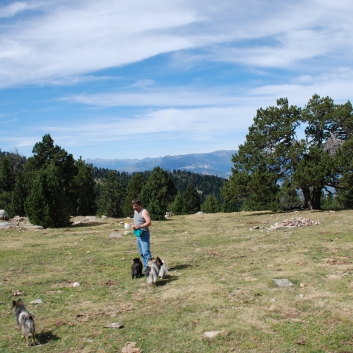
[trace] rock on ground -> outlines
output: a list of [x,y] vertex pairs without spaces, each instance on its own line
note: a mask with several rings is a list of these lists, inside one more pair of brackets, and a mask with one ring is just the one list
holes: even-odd
[[4,210],[0,210],[0,220],[7,220],[5,221],[9,220],[8,213]]

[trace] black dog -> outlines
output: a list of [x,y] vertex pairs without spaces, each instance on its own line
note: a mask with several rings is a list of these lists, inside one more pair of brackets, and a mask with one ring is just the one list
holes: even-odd
[[134,258],[133,261],[133,263],[131,267],[131,275],[132,279],[141,277],[142,275],[143,264],[139,258]]

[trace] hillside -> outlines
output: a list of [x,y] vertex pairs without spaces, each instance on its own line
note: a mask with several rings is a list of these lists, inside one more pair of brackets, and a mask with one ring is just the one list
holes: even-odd
[[227,178],[231,175],[232,161],[232,156],[238,152],[235,150],[223,150],[209,153],[180,155],[174,156],[167,156],[155,158],[133,159],[85,159],[86,163],[89,163],[98,168],[105,168],[129,173],[136,172],[141,172],[152,169],[158,166],[168,171],[177,170],[184,170],[206,175],[212,175]]

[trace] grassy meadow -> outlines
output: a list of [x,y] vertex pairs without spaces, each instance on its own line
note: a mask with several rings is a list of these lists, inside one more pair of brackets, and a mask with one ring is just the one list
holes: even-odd
[[[127,219],[108,219],[101,222],[74,225],[67,228],[34,230],[0,229],[0,303],[2,322],[0,326],[0,352],[9,353],[25,351],[69,353],[79,352],[106,353],[120,352],[127,342],[133,342],[145,353],[281,352],[316,352],[344,353],[353,352],[353,211],[301,211],[282,213],[260,212],[223,213],[175,216],[165,221],[153,222],[151,229],[151,249],[153,254],[165,260],[170,270],[168,278],[159,280],[156,287],[147,286],[145,278],[131,280],[130,271],[132,259],[138,256],[135,235],[124,235],[122,239],[108,239],[111,233],[124,233],[124,226],[118,223]],[[28,348],[17,327],[11,307],[12,301],[22,298],[28,310],[36,315],[36,338],[42,345]],[[268,232],[264,229],[277,222],[295,217],[304,217],[321,223],[310,227],[281,228]],[[288,279],[293,285],[289,287],[279,287],[273,279]],[[218,331],[214,338],[203,337],[204,332]],[[124,328],[104,328],[111,323],[120,323]],[[41,298],[42,304],[29,304]],[[73,282],[80,282],[80,287],[73,287]]]

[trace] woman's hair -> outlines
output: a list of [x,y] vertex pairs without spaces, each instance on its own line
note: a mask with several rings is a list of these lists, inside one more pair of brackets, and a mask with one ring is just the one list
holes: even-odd
[[136,198],[132,200],[132,204],[136,204],[142,206],[142,205],[141,201],[137,198]]

